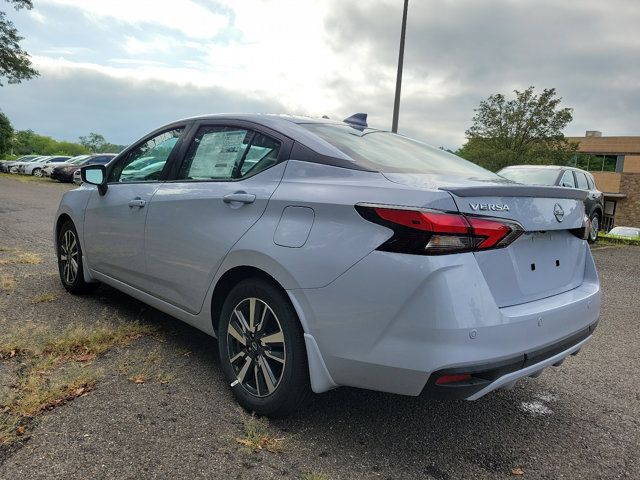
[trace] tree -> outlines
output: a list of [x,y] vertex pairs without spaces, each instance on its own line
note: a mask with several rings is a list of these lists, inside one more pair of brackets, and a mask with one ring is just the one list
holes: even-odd
[[107,142],[104,136],[91,131],[88,136],[83,136],[79,137],[79,143],[94,153],[117,153],[124,149],[125,147],[121,145],[118,145]]
[[74,156],[82,154],[91,153],[89,149],[82,145],[75,143],[63,141],[57,141],[50,137],[37,134],[31,130],[16,131],[14,145],[14,152],[20,155],[34,154],[45,155],[67,155]]
[[577,145],[566,141],[562,131],[572,120],[572,108],[560,108],[561,98],[556,96],[555,88],[546,89],[539,95],[534,94],[534,87],[532,86],[523,91],[514,90],[515,99],[507,100],[503,94],[496,94],[481,102],[473,118],[473,124],[465,133],[468,141],[458,152],[461,156],[494,171],[511,164],[561,164],[569,160],[577,149]]
[[0,112],[0,155],[3,155],[10,151],[12,143],[14,131],[12,126],[8,118],[4,113]]
[[[19,83],[23,80],[27,80],[39,75],[37,71],[33,68],[27,52],[20,47],[20,41],[23,39],[19,35],[17,30],[12,22],[6,19],[6,13],[0,10],[0,86],[3,86],[2,79],[5,77],[9,84]],[[31,0],[6,0],[17,10],[24,8],[29,9],[33,7]]]

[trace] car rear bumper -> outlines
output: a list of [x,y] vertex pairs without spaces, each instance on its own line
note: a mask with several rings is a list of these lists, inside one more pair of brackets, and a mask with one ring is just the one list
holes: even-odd
[[[535,373],[554,358],[552,364],[573,353],[572,348],[591,336],[590,327],[596,324],[600,309],[600,288],[591,253],[587,251],[584,280],[580,286],[564,293],[514,306],[498,308],[473,255],[467,254],[427,257],[380,252],[376,251],[367,256],[332,283],[322,288],[289,290],[290,295],[301,317],[307,334],[313,337],[332,383],[408,395],[420,395],[439,372],[462,369],[495,370],[494,365],[510,365],[510,371],[499,372],[509,377],[494,376],[462,398],[476,398],[515,379]],[[586,332],[574,345],[565,343]],[[534,357],[536,364],[525,364],[526,359]],[[539,353],[553,352],[552,357],[544,358]]]

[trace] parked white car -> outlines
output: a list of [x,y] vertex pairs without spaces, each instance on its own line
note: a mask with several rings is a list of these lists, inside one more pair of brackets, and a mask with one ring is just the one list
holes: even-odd
[[72,165],[81,162],[91,155],[85,154],[86,155],[81,155],[74,157],[62,162],[54,162],[47,164],[43,169],[43,175],[49,177],[54,168],[65,165]]

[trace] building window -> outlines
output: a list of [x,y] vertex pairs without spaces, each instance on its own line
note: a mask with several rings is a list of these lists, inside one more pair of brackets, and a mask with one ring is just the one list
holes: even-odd
[[583,153],[577,153],[573,158],[569,165],[588,171],[605,172],[615,172],[618,156],[616,155],[599,155]]

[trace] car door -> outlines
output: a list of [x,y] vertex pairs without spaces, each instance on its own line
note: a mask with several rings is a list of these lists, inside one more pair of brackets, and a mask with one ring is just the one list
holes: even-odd
[[[105,195],[100,195],[97,189],[91,195],[85,211],[84,230],[85,251],[88,265],[93,270],[138,288],[143,288],[146,268],[144,254],[144,231],[149,202],[165,177],[185,127],[178,126],[153,134],[132,147],[108,169],[108,187]],[[157,159],[156,168],[142,176],[129,166],[143,156],[152,156]]]
[[191,313],[200,312],[207,291],[220,264],[231,248],[240,238],[262,215],[269,199],[279,184],[284,172],[282,161],[288,157],[292,144],[290,140],[273,132],[257,132],[252,125],[201,124],[193,136],[174,179],[161,185],[151,201],[146,224],[145,245],[149,286],[156,296]]

